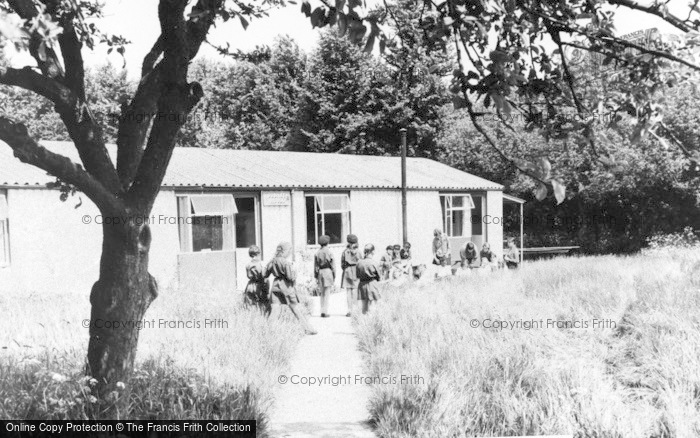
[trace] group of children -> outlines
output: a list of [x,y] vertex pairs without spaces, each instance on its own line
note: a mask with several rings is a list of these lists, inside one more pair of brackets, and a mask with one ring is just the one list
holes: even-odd
[[[244,300],[247,305],[259,307],[271,316],[278,316],[282,305],[288,305],[291,311],[302,324],[307,334],[317,334],[316,330],[311,326],[304,313],[298,307],[300,301],[295,288],[296,272],[290,260],[292,245],[285,241],[277,246],[275,257],[264,267],[260,259],[261,252],[258,246],[249,247],[250,263],[245,267],[249,281],[244,292]],[[350,234],[347,238],[347,246],[341,257],[341,268],[342,272],[341,287],[346,290],[348,309],[347,316],[351,316],[359,300],[362,305],[362,312],[367,313],[373,303],[380,299],[380,293],[378,282],[387,277],[383,270],[373,258],[375,251],[374,245],[370,244],[365,245],[362,254],[359,249],[357,236]],[[318,286],[318,291],[321,298],[322,317],[329,317],[329,297],[335,282],[336,274],[334,257],[328,248],[330,237],[325,235],[319,238],[320,248],[314,257],[314,271]],[[273,276],[273,283],[269,287],[266,279]],[[406,248],[410,258],[410,245]]]
[[[363,314],[368,312],[372,305],[381,298],[379,282],[404,278],[420,278],[423,266],[412,266],[411,245],[407,242],[403,245],[389,245],[379,263],[374,260],[375,248],[373,244],[366,244],[361,253],[356,235],[350,233],[347,237],[347,245],[341,256],[341,287],[346,290],[348,312],[346,316],[351,316],[359,300]],[[302,324],[307,334],[317,333],[298,306],[300,302],[295,286],[297,274],[291,261],[292,244],[282,241],[277,247],[275,256],[264,268],[260,259],[261,251],[258,246],[249,247],[250,262],[245,269],[249,280],[244,293],[246,304],[263,309],[269,315],[278,316],[282,305],[288,305],[292,312]],[[321,301],[321,317],[329,317],[329,298],[335,283],[336,271],[334,256],[329,249],[330,237],[325,235],[319,238],[320,248],[314,258],[314,272]],[[489,267],[495,268],[496,257],[486,242],[479,252],[475,245],[469,241],[460,251],[462,268]],[[434,263],[444,268],[449,267],[449,243],[444,251],[441,236],[436,229],[434,248]],[[509,267],[517,267],[518,254],[514,242],[509,241],[509,251],[506,255],[505,260]],[[272,285],[268,285],[267,279],[273,277]]]
[[403,276],[410,276],[414,275],[411,253],[411,244],[407,241],[402,248],[399,244],[393,245],[386,246],[386,253],[381,257],[380,264],[382,279],[385,280],[392,280],[400,278]]
[[[375,247],[371,244],[366,244],[360,253],[357,235],[349,234],[346,239],[347,245],[341,256],[340,264],[342,273],[341,286],[346,292],[348,312],[346,316],[351,316],[359,300],[362,305],[362,312],[367,313],[373,302],[377,301],[380,297],[378,282],[383,279],[380,266],[374,261]],[[318,289],[321,300],[321,317],[329,317],[329,298],[335,279],[335,266],[332,254],[328,248],[330,237],[324,235],[319,238],[320,249],[316,254],[314,260],[314,271],[318,284]]]
[[[316,330],[312,327],[302,310],[298,308],[300,301],[295,289],[296,272],[291,262],[292,245],[287,242],[282,242],[277,246],[275,256],[264,268],[260,259],[261,251],[259,247],[254,245],[249,248],[249,254],[252,260],[246,267],[246,271],[249,281],[244,292],[244,300],[247,305],[258,307],[270,316],[278,317],[281,310],[281,305],[288,305],[291,311],[302,324],[306,333],[312,335],[317,334]],[[268,286],[267,279],[271,275],[273,279],[272,284]]]

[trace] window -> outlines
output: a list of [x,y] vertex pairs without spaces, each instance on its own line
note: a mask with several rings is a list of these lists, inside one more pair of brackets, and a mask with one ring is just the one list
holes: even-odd
[[257,239],[256,226],[256,199],[253,197],[236,197],[235,202],[237,213],[235,216],[235,225],[236,247],[239,248],[247,248],[256,244]]
[[237,212],[235,203],[232,195],[191,195],[187,196],[178,196],[178,220],[181,252],[197,252],[230,250],[234,249],[234,216]]
[[331,194],[327,195],[311,195],[306,197],[307,239],[307,244],[312,245],[318,244],[318,238],[324,234],[330,236],[330,244],[335,244],[342,243],[344,236],[350,233],[350,222],[349,218],[350,214],[349,197],[347,194]]
[[0,267],[7,266],[10,264],[9,237],[9,216],[6,193],[0,191]]
[[441,200],[443,219],[443,228],[449,237],[470,237],[472,233],[471,221],[472,211],[475,207],[472,197],[469,195],[441,195]]
[[471,212],[471,232],[472,236],[483,236],[484,212],[484,204],[485,196],[476,196],[472,196],[475,207]]

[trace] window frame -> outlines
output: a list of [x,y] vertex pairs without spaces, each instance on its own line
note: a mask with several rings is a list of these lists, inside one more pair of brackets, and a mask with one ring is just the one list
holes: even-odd
[[[176,193],[177,218],[179,245],[179,254],[190,254],[232,252],[236,252],[235,229],[235,217],[237,213],[237,207],[235,203],[235,196],[231,193],[219,193],[214,192],[210,193]],[[226,248],[225,241],[222,241],[222,250],[196,251],[193,250],[194,245],[193,236],[193,225],[190,218],[203,215],[191,214],[192,203],[191,198],[204,197],[216,197],[214,196],[225,197],[231,197],[233,211],[231,215],[223,214],[227,212],[222,211],[220,215],[214,215],[209,212],[203,216],[214,217],[222,217],[222,239],[227,234],[223,227],[230,227],[229,231],[231,238],[231,248]],[[186,216],[181,215],[180,202],[180,198],[187,198],[187,203],[188,207]],[[183,246],[183,227],[188,227],[187,236],[189,240],[184,250]],[[258,231],[256,227],[256,240]],[[230,218],[227,222],[226,218]]]
[[[262,250],[261,240],[260,201],[261,203],[260,196],[254,192],[248,193],[242,192],[240,193],[233,193],[234,202],[234,206],[236,199],[243,198],[249,198],[253,199],[254,205],[254,211],[255,241],[254,245],[259,246]],[[235,230],[237,217],[239,213],[237,205],[236,207],[236,211],[233,222],[234,232],[233,240],[234,250],[241,250],[243,249],[248,250],[249,246],[243,247],[238,247],[237,244],[238,234]]]
[[470,219],[471,223],[472,233],[472,237],[483,237],[484,241],[486,240],[487,236],[487,225],[484,221],[484,218],[487,214],[487,197],[486,192],[479,192],[475,193],[471,193],[472,200],[474,203],[476,210],[477,200],[481,201],[480,202],[481,215],[478,219],[481,229],[481,234],[475,234],[473,230],[475,225],[474,218],[474,212],[472,212]]
[[[349,192],[306,192],[304,195],[304,208],[306,219],[306,243],[307,247],[319,247],[318,238],[325,234],[325,220],[322,221],[323,230],[319,231],[318,226],[319,222],[318,219],[319,215],[324,216],[327,214],[341,214],[341,227],[345,228],[344,223],[346,219],[348,228],[341,231],[341,241],[337,243],[332,243],[329,245],[343,245],[343,235],[352,233],[352,228],[351,213],[352,209],[351,204],[351,197]],[[346,200],[346,210],[323,210],[319,212],[319,203],[318,198],[329,197],[334,196],[344,196]],[[309,243],[309,237],[308,233],[309,229],[308,223],[309,219],[308,214],[307,203],[309,198],[314,198],[314,236],[313,243]],[[347,215],[344,218],[342,215]]]
[[[440,200],[443,232],[450,238],[471,238],[474,234],[468,235],[463,234],[458,236],[453,235],[454,230],[452,228],[452,212],[463,211],[471,225],[471,211],[475,209],[475,205],[473,197],[471,193],[440,193]],[[448,205],[447,199],[453,205],[453,198],[462,197],[469,200],[467,204],[465,201],[464,205],[455,207],[452,205]]]
[[7,193],[5,190],[0,190],[0,209],[4,209],[6,214],[4,218],[0,217],[0,239],[3,243],[2,248],[4,249],[0,255],[0,268],[4,268],[9,267],[11,263],[10,240],[9,215],[9,203]]

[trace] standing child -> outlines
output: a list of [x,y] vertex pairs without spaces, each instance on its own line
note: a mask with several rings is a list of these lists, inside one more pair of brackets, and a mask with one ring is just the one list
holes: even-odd
[[347,294],[347,300],[348,312],[346,316],[350,317],[357,301],[357,289],[359,282],[357,276],[357,265],[360,259],[360,255],[358,249],[358,237],[352,233],[347,236],[347,246],[342,255],[341,260],[341,268],[343,272],[341,287],[345,289]]
[[360,282],[358,289],[358,298],[362,303],[362,313],[367,314],[371,306],[380,298],[378,283],[381,279],[379,271],[379,267],[373,259],[375,249],[372,244],[367,244],[364,248],[364,258],[360,260],[357,266],[357,271]]
[[520,262],[520,255],[517,247],[513,238],[509,238],[507,241],[507,250],[504,256],[504,260],[508,269],[518,269]]
[[261,251],[258,246],[254,245],[250,247],[248,252],[251,260],[246,267],[246,273],[249,280],[244,292],[244,303],[250,307],[255,306],[262,312],[268,312],[269,300],[267,283],[263,277],[264,271],[260,258]]
[[321,317],[329,317],[329,297],[335,281],[335,265],[333,256],[328,247],[330,240],[330,236],[324,235],[319,238],[319,243],[321,247],[314,257],[314,270],[318,285],[318,291],[321,298]]
[[306,334],[313,335],[317,334],[316,330],[311,326],[302,310],[298,308],[299,300],[295,290],[296,272],[289,259],[292,247],[290,243],[286,242],[281,242],[277,247],[276,255],[268,264],[263,275],[263,279],[271,275],[273,276],[273,282],[270,290],[271,316],[279,317],[281,310],[281,305],[288,305],[292,312],[301,323],[304,329]]
[[391,279],[391,270],[394,256],[393,245],[388,245],[386,248],[386,252],[381,258],[380,263],[382,278],[383,280],[387,280]]

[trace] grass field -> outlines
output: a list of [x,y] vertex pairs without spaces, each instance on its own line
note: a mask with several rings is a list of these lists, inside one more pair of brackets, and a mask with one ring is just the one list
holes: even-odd
[[[664,250],[631,257],[594,257],[568,258],[528,263],[519,271],[451,279],[438,284],[416,286],[402,291],[387,291],[383,300],[369,316],[357,319],[359,337],[369,376],[416,375],[424,379],[417,384],[374,385],[370,411],[380,437],[451,437],[550,434],[574,434],[581,437],[700,437],[700,250]],[[557,328],[554,321],[548,328],[548,320],[569,322],[568,328]],[[495,321],[504,321],[507,327],[497,330]]]
[[[303,333],[289,317],[271,323],[256,311],[241,308],[237,297],[205,293],[189,293],[164,291],[147,312],[146,320],[156,320],[156,328],[145,328],[141,331],[136,371],[132,384],[129,412],[123,413],[122,418],[139,419],[256,419],[262,437],[268,421],[268,410],[272,402],[272,390],[278,375],[285,371],[292,352]],[[84,319],[89,317],[88,291],[81,295],[63,295],[31,293],[0,295],[0,309],[4,310],[0,323],[0,418],[25,419],[76,419],[97,417],[90,392],[90,381],[82,376],[89,331],[81,326]],[[199,321],[200,328],[157,328],[160,319],[167,321]],[[205,319],[226,321],[227,328],[203,328]]]

